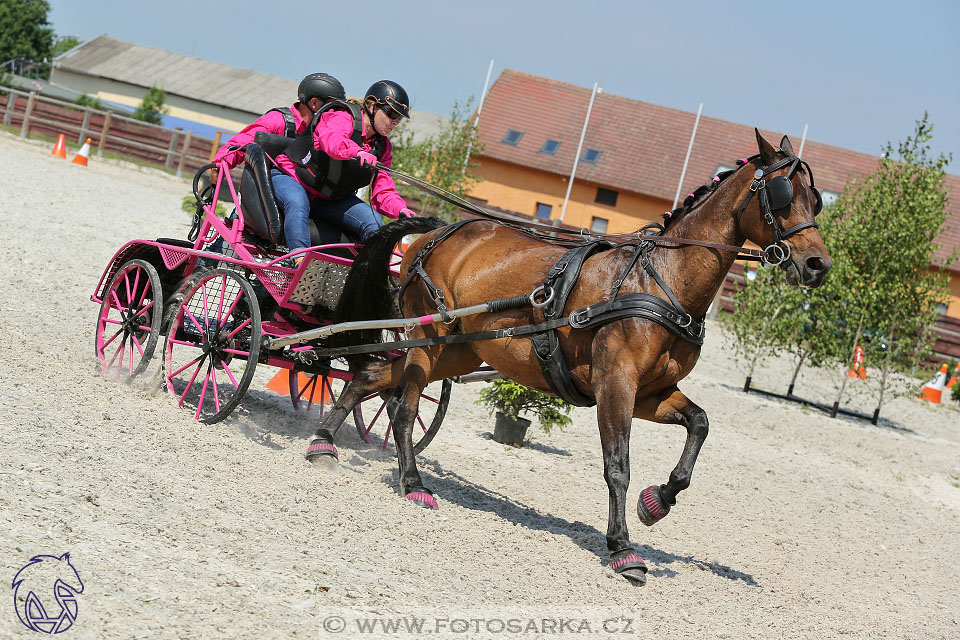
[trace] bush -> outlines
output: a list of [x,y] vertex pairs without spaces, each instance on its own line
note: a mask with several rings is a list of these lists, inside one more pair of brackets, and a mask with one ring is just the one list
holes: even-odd
[[[185,212],[193,215],[197,212],[198,206],[198,202],[193,195],[183,197],[181,204],[181,209]],[[222,203],[218,201],[216,208],[216,214],[223,219],[227,213]]]
[[99,99],[88,95],[86,92],[80,95],[75,102],[78,106],[95,108],[96,109],[103,110],[103,105]]
[[165,104],[167,95],[164,91],[154,85],[145,95],[141,103],[135,110],[132,116],[135,119],[155,124],[161,124],[163,115],[169,113],[169,109]]
[[479,399],[475,403],[497,411],[514,420],[518,418],[520,413],[526,413],[537,417],[541,427],[548,435],[554,426],[562,430],[573,422],[568,415],[573,406],[560,399],[531,389],[511,380],[494,380],[490,385],[481,390]]

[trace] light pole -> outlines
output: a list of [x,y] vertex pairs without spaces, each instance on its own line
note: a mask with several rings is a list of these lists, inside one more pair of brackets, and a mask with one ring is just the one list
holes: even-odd
[[560,218],[560,222],[563,222],[572,186],[578,165],[581,151],[591,112],[594,101],[597,94],[602,92],[597,83],[595,82],[591,96],[577,149],[575,158],[570,178],[562,207]]

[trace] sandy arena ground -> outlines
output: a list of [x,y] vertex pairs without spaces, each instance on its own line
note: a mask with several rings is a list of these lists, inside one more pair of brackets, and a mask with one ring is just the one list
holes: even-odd
[[[179,209],[189,184],[157,171],[93,158],[86,169],[51,156],[49,147],[0,132],[0,213],[7,230],[0,302],[0,578],[10,581],[32,555],[69,553],[85,586],[71,638],[244,638],[417,637],[355,626],[421,618],[430,637],[551,637],[578,631],[593,637],[720,638],[959,638],[960,630],[960,411],[907,398],[888,404],[878,427],[742,392],[743,375],[713,324],[699,366],[681,387],[709,412],[712,428],[689,489],[666,519],[649,530],[629,511],[632,538],[650,566],[647,586],[637,589],[606,568],[607,499],[594,411],[577,408],[574,427],[548,435],[531,428],[529,445],[517,450],[491,441],[493,419],[473,403],[480,385],[457,385],[442,430],[420,459],[421,473],[440,501],[440,512],[427,512],[399,498],[392,446],[385,452],[363,445],[349,424],[337,435],[342,464],[336,472],[312,468],[302,456],[316,422],[262,386],[274,371],[263,366],[240,410],[215,426],[196,424],[159,386],[159,356],[139,384],[121,385],[96,373],[93,353],[96,306],[89,299],[105,266],[122,244],[134,238],[186,237],[191,219]],[[684,434],[680,428],[634,421],[630,505],[648,484],[664,482],[680,455]],[[0,605],[0,637],[33,637],[17,620],[11,591]],[[790,363],[774,361],[755,377],[756,385],[782,392]],[[808,398],[829,399],[829,385],[806,375],[797,389]]]

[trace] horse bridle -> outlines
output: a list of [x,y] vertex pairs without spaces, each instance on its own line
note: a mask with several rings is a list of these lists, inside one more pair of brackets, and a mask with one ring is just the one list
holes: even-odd
[[[796,156],[789,156],[769,166],[756,169],[749,191],[737,215],[736,224],[739,232],[741,218],[754,195],[758,194],[761,211],[765,222],[771,226],[775,241],[763,249],[765,262],[772,266],[783,265],[791,256],[790,246],[785,242],[787,238],[807,228],[819,228],[815,220],[807,221],[783,230],[775,219],[774,212],[790,206],[794,197],[793,185],[791,179],[799,166],[803,165],[810,177],[810,187],[816,199],[814,207],[814,218],[822,211],[822,198],[815,186],[812,171],[807,163]],[[791,167],[785,175],[777,176],[767,181],[766,176],[787,166]]]

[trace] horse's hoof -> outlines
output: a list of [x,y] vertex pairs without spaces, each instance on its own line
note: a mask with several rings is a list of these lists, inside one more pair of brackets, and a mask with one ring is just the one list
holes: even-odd
[[612,554],[609,567],[617,573],[625,578],[632,584],[636,586],[643,586],[646,581],[646,574],[648,570],[642,557],[632,549],[625,549],[625,550]]
[[670,511],[671,506],[662,499],[659,486],[650,486],[643,490],[638,501],[637,510],[638,516],[641,522],[647,526],[651,526],[666,516]]
[[405,499],[409,500],[415,504],[421,507],[433,510],[438,510],[439,506],[435,497],[430,493],[424,490],[413,491],[405,495]]
[[338,451],[332,442],[322,437],[316,437],[311,441],[306,454],[306,459],[316,466],[327,467],[336,467],[339,460]]

